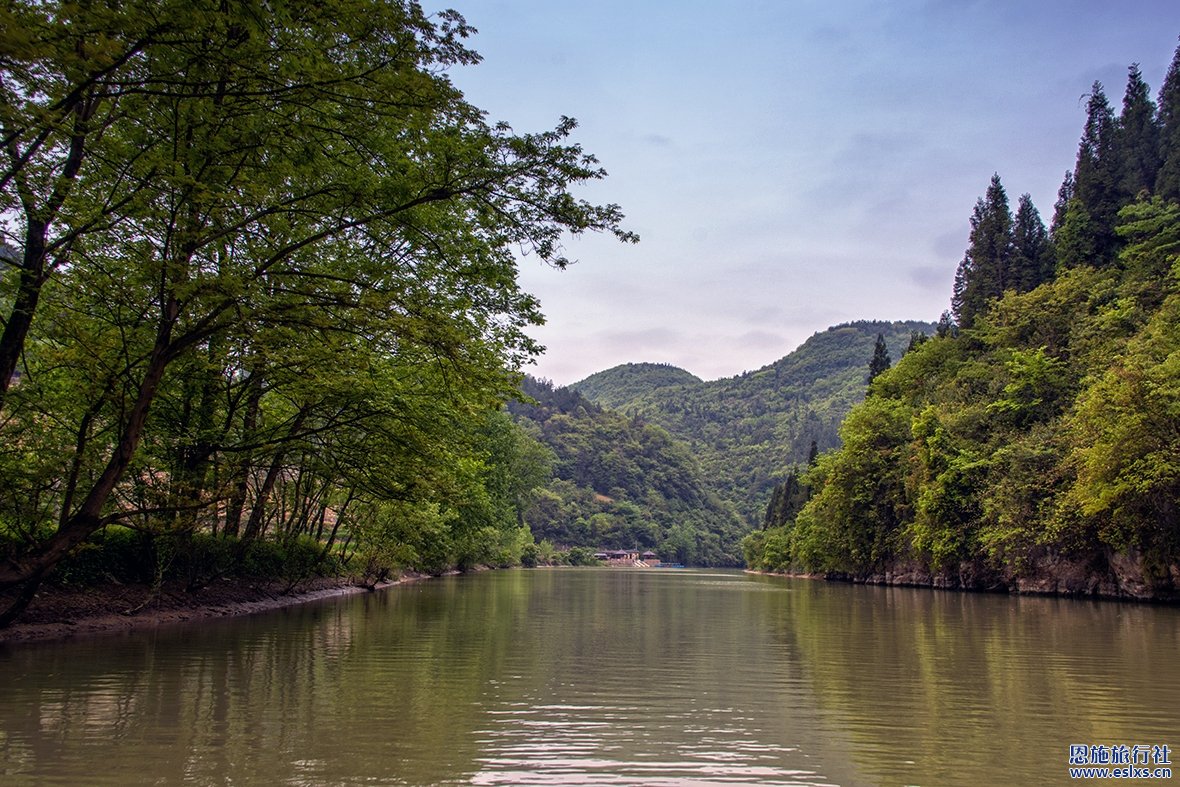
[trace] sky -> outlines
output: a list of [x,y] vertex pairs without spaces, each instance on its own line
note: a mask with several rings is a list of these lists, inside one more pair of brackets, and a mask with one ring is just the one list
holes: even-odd
[[576,190],[581,199],[620,205],[640,243],[628,246],[601,234],[569,238],[565,251],[577,264],[557,271],[531,256],[520,259],[520,285],[539,298],[548,323],[530,332],[547,350],[527,372],[565,385],[627,361],[671,363],[706,379],[732,376],[770,364],[828,326],[855,320],[936,320],[949,303],[955,270],[966,248],[972,207],[998,172],[1013,205],[1028,192],[1048,225],[1064,172],[1073,168],[1091,86],[1098,79],[1117,112],[1131,63],[1137,63],[1156,97],[1180,37],[1180,2],[893,0],[882,2],[831,0],[594,0],[450,0],[433,7],[452,7],[480,32],[469,42],[484,61],[449,74],[471,103],[522,133],[552,129],[563,115],[579,120],[572,140],[597,157],[610,176]]

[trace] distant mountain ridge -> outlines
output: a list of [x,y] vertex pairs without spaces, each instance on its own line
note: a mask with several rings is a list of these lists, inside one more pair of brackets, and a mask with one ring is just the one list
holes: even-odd
[[705,382],[681,368],[659,364],[628,363],[599,372],[569,386],[595,403],[657,425],[687,443],[719,495],[743,515],[750,527],[760,520],[772,488],[783,479],[791,466],[805,461],[813,440],[821,451],[838,447],[837,427],[850,409],[865,396],[868,365],[878,333],[883,335],[893,362],[902,357],[914,333],[934,334],[936,324],[919,321],[855,321],[817,332],[791,353],[763,368],[730,378]]
[[670,364],[650,363],[627,363],[591,375],[571,386],[588,399],[608,409],[619,409],[634,400],[660,388],[679,385],[691,385],[704,383],[700,378],[683,369]]

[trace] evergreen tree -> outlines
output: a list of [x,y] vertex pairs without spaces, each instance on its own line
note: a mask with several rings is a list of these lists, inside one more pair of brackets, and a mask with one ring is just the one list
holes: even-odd
[[918,330],[911,331],[909,342],[906,349],[903,354],[904,355],[918,348],[929,339],[926,333]]
[[936,327],[936,336],[939,338],[954,337],[957,333],[957,329],[950,311],[945,309],[941,315]]
[[1063,266],[1069,268],[1085,265],[1103,266],[1113,261],[1117,245],[1117,237],[1114,229],[1118,211],[1123,203],[1123,164],[1117,141],[1117,122],[1100,82],[1094,82],[1088,103],[1086,124],[1080,144],[1074,175],[1073,197],[1067,205],[1065,219],[1058,228],[1058,235],[1064,234],[1064,248],[1058,248],[1059,258]]
[[1178,46],[1162,86],[1159,98],[1158,114],[1161,131],[1161,168],[1156,180],[1155,193],[1165,199],[1175,201],[1180,200],[1180,46]]
[[792,468],[784,482],[775,487],[764,518],[763,529],[767,529],[781,527],[792,523],[795,517],[805,504],[810,496],[808,487],[802,483],[800,472]]
[[970,327],[976,315],[984,310],[989,300],[999,297],[1003,292],[1016,286],[1011,270],[1013,245],[1012,220],[1008,198],[997,173],[992,179],[985,196],[977,201],[972,215],[968,249],[956,273],[952,303],[954,317],[961,327]]
[[1056,239],[1057,232],[1064,224],[1070,203],[1074,196],[1074,176],[1072,171],[1067,171],[1058,192],[1057,199],[1054,206],[1054,213],[1050,229],[1051,238]]
[[1099,255],[1099,234],[1094,228],[1095,223],[1090,213],[1079,199],[1075,197],[1069,201],[1062,220],[1053,236],[1055,253],[1059,266],[1064,269],[1093,264]]
[[871,385],[872,381],[891,366],[891,359],[889,355],[884,337],[882,333],[878,333],[875,344],[873,355],[869,364],[869,371],[867,383]]
[[1155,183],[1160,166],[1160,128],[1156,119],[1156,105],[1150,98],[1147,84],[1143,80],[1137,63],[1129,68],[1128,82],[1119,121],[1119,135],[1118,146],[1122,155],[1122,177],[1121,190],[1124,201],[1134,198],[1142,192],[1154,193]]
[[1026,193],[1020,198],[1014,220],[1012,268],[1015,288],[1018,292],[1026,292],[1054,278],[1055,258],[1049,235],[1037,210],[1033,204],[1030,195]]

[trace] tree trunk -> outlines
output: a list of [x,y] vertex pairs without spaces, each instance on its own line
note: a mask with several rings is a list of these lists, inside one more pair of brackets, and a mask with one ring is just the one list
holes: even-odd
[[[285,446],[277,449],[263,482],[258,491],[252,511],[242,536],[242,545],[246,544],[258,537],[261,533],[266,508],[275,485],[282,470],[287,451]],[[296,416],[292,424],[289,434],[294,437],[300,430],[310,408],[304,407]]]
[[47,223],[30,221],[25,236],[25,247],[21,264],[21,270],[13,305],[0,338],[0,407],[2,407],[16,370],[39,300],[42,287],[46,279],[45,270],[45,256]]
[[[252,470],[252,462],[249,452],[243,452],[238,468],[234,490],[227,502],[224,530],[226,537],[238,537]],[[242,442],[248,442],[252,440],[256,429],[263,389],[261,373],[255,369],[247,383],[249,387],[242,427]]]

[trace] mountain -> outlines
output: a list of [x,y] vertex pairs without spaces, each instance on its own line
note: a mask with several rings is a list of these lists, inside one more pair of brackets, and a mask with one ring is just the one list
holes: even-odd
[[697,565],[741,565],[739,542],[746,530],[737,514],[713,491],[691,451],[662,428],[603,408],[571,389],[554,387],[551,383],[525,377],[523,391],[534,403],[514,403],[508,408],[519,424],[553,453],[553,478],[538,491],[523,515],[536,540],[546,539],[559,546],[654,549],[662,560]]
[[658,389],[673,386],[689,386],[703,383],[701,379],[681,368],[668,364],[644,363],[627,363],[591,375],[572,386],[581,394],[595,403],[610,409],[619,409],[638,398]]
[[569,386],[597,404],[612,407],[624,414],[661,427],[688,445],[716,492],[745,518],[748,527],[760,521],[772,489],[783,480],[793,465],[805,462],[813,440],[821,451],[839,446],[837,427],[854,404],[864,399],[868,368],[878,333],[883,335],[891,358],[896,361],[904,354],[914,333],[934,334],[935,324],[913,321],[859,321],[832,327],[814,335],[787,356],[758,370],[715,381],[701,381],[682,369],[651,364],[628,364],[600,372]]

